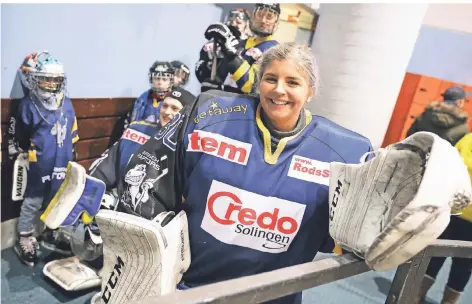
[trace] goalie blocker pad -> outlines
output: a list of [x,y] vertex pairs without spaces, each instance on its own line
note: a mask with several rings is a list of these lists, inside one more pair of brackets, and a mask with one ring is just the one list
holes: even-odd
[[107,275],[102,278],[101,299],[102,303],[115,304],[127,303],[147,297],[162,295],[175,292],[184,272],[190,267],[190,253],[187,216],[183,210],[172,219],[174,212],[164,212],[160,214],[152,221],[136,216],[116,211],[101,209],[95,217],[103,240],[104,266],[101,272]]
[[17,157],[14,163],[13,170],[13,177],[12,196],[11,194],[12,201],[20,201],[24,199],[25,192],[27,183],[27,177],[29,166],[28,153],[20,153]]
[[448,142],[430,132],[418,132],[402,141],[379,151],[373,159],[356,164],[331,163],[331,170],[329,194],[330,212],[330,234],[342,247],[364,258],[369,267],[378,271],[389,270],[405,262],[417,254],[438,237],[448,225],[452,209],[460,209],[470,204],[472,189],[467,169],[457,150]]
[[43,271],[44,275],[60,286],[65,290],[70,291],[76,291],[100,286],[101,280],[97,273],[98,271],[79,261],[78,257],[70,257],[68,258],[51,261],[44,266]]
[[93,218],[97,213],[100,208],[101,201],[106,187],[103,181],[87,175],[85,169],[80,165],[74,162],[69,162],[67,167],[66,176],[59,189],[40,218],[45,223],[48,228],[53,229],[74,225],[81,215],[84,224],[88,224],[92,222]]

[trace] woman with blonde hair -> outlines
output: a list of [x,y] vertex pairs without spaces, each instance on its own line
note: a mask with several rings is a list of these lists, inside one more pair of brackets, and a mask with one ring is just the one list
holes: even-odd
[[[151,220],[163,212],[185,210],[188,218],[188,229],[190,236],[191,264],[178,287],[184,289],[268,271],[311,261],[319,251],[332,252],[334,244],[328,232],[329,211],[328,194],[331,162],[358,163],[361,156],[372,149],[368,139],[323,117],[313,115],[304,107],[319,91],[318,65],[307,47],[291,43],[274,46],[263,55],[258,72],[258,96],[239,95],[218,91],[210,91],[200,95],[193,107],[187,107],[141,148],[127,166],[128,171],[145,167],[145,177],[156,180],[146,195],[146,202],[138,205],[123,201],[119,202],[118,211],[134,214]],[[159,159],[166,154],[165,168],[166,174],[146,164],[146,155]],[[276,303],[301,303],[301,293],[277,299]]]

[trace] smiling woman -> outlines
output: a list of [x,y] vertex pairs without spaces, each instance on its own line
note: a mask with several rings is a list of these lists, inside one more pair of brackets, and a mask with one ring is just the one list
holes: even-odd
[[[170,265],[177,275],[164,274],[164,270],[151,274],[159,279],[138,275],[117,282],[113,298],[121,298],[121,292],[147,286],[142,296],[148,295],[154,290],[159,290],[159,284],[184,289],[273,270],[311,261],[318,252],[332,252],[334,243],[329,234],[329,190],[331,162],[358,163],[362,155],[371,150],[370,140],[342,127],[323,117],[313,115],[302,107],[318,92],[317,66],[308,48],[292,44],[283,44],[269,49],[262,57],[258,89],[261,96],[242,95],[214,90],[202,93],[192,105],[187,105],[137,151],[127,164],[125,176],[141,175],[139,182],[124,178],[118,182],[119,199],[116,215],[131,223],[118,234],[110,234],[106,222],[99,223],[104,245],[104,264],[111,270],[119,257],[124,262],[123,271],[127,273],[151,273],[146,264],[135,262],[133,256],[121,254],[139,241],[139,235],[132,243],[116,240],[128,236],[133,223],[155,223],[155,219],[167,217],[170,210],[176,213],[163,229],[166,240],[171,238],[169,233],[178,233],[181,243],[155,249],[162,260],[162,265]],[[276,303],[301,303],[301,293],[279,298]],[[182,272],[182,280],[169,282],[170,278],[180,278]],[[183,258],[171,261],[168,256]],[[185,258],[191,251],[191,262]]]
[[310,101],[313,96],[318,90],[319,81],[317,63],[307,47],[291,43],[287,43],[278,45],[270,49],[267,54],[263,57],[260,70],[258,75],[259,83],[260,100],[263,112],[267,117],[269,121],[278,131],[287,132],[292,131],[295,127],[305,103]]

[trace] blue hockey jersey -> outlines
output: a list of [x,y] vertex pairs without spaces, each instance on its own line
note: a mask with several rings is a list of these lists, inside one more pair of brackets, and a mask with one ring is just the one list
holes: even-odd
[[160,125],[143,121],[136,121],[131,123],[123,133],[122,137],[111,147],[103,153],[100,158],[95,161],[91,166],[89,170],[91,176],[95,177],[103,181],[109,190],[117,187],[118,183],[116,182],[124,177],[124,172],[129,161],[133,154],[153,135],[159,130]]
[[[329,208],[328,199],[330,162],[358,163],[363,154],[372,150],[369,140],[326,119],[306,112],[305,127],[296,135],[281,139],[274,152],[271,148],[271,137],[260,116],[261,108],[257,99],[248,96],[212,91],[200,95],[196,108],[191,111],[187,108],[140,149],[127,167],[127,173],[144,165],[147,179],[154,180],[154,187],[145,200],[138,202],[140,216],[150,219],[163,210],[183,208],[187,213],[189,225],[191,256],[192,261],[189,270],[183,275],[183,285],[193,287],[273,270],[311,261],[319,250],[330,252],[334,245],[328,231]],[[301,294],[280,298],[276,303],[292,303],[301,301]],[[162,161],[156,166],[147,165],[150,158]],[[130,203],[122,200],[123,211],[129,210]]]
[[[68,162],[73,159],[73,146],[79,139],[77,132],[77,122],[74,109],[71,100],[67,97],[63,97],[59,109],[52,111],[45,108],[40,101],[29,96],[22,99],[21,98],[16,117],[12,117],[9,132],[10,136],[9,145],[19,147],[24,151],[28,151],[29,167],[27,178],[27,185],[25,197],[44,197],[45,201],[49,201],[58,189],[64,178]],[[17,149],[9,147],[9,151],[17,151]]]
[[133,108],[130,115],[128,119],[128,123],[135,121],[145,121],[151,123],[159,123],[159,114],[161,106],[161,99],[153,96],[152,90],[147,90],[139,96],[137,100],[134,103]]

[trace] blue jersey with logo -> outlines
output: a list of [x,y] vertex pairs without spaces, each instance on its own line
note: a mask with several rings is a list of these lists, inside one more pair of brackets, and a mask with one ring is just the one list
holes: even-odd
[[[190,113],[185,111],[162,129],[140,149],[127,167],[128,173],[139,167],[145,167],[146,177],[156,181],[147,201],[138,202],[139,215],[151,219],[159,211],[158,204],[168,209],[171,201],[178,207],[181,194],[184,198],[182,205],[188,216],[192,265],[183,277],[183,285],[192,287],[259,273],[311,261],[319,250],[330,252],[334,246],[328,231],[329,221],[328,188],[331,162],[358,163],[362,155],[372,149],[368,139],[346,129],[323,117],[312,115],[307,111],[305,126],[298,134],[280,140],[277,148],[272,152],[270,135],[260,118],[260,108],[257,98],[213,91],[201,95],[194,111]],[[286,303],[300,302],[300,294],[282,298],[277,302]],[[164,160],[157,167],[149,166],[145,160],[151,158]],[[123,211],[137,207],[125,201]],[[180,133],[184,142],[176,141],[174,134]]]
[[133,106],[129,122],[138,121],[145,121],[151,123],[159,123],[159,115],[161,104],[162,99],[152,96],[152,90],[147,90],[138,97]]
[[43,197],[48,202],[59,188],[64,178],[68,162],[73,159],[73,144],[77,142],[79,138],[77,132],[77,122],[73,106],[71,100],[67,97],[63,97],[61,104],[57,110],[49,110],[44,107],[40,101],[29,96],[22,99],[21,98],[16,117],[11,118],[10,130],[11,140],[10,145],[16,145],[28,152],[29,164],[25,197]]

